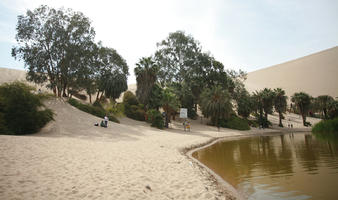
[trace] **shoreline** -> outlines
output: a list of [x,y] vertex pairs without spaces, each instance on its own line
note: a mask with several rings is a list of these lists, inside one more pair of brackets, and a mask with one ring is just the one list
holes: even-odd
[[[204,170],[208,173],[210,177],[207,178],[212,179],[212,181],[221,190],[221,194],[222,192],[230,194],[233,198],[240,200],[244,200],[249,198],[248,197],[237,190],[234,186],[229,183],[215,172],[203,163],[197,159],[192,156],[193,153],[198,151],[209,147],[219,142],[224,141],[236,140],[244,138],[252,137],[265,136],[270,136],[278,134],[288,134],[293,133],[297,134],[298,133],[311,132],[311,130],[301,129],[299,128],[294,131],[283,131],[254,133],[250,133],[242,135],[230,136],[225,136],[218,138],[213,138],[208,141],[207,142],[191,146],[183,149],[182,152],[188,159],[193,161],[195,163],[200,167],[200,170]],[[275,130],[277,129],[273,129],[271,130]]]

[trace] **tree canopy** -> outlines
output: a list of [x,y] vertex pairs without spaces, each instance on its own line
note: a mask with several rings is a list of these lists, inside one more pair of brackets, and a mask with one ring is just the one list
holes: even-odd
[[59,96],[67,96],[70,90],[80,90],[85,89],[90,96],[96,92],[103,92],[107,97],[118,98],[122,92],[127,89],[127,83],[128,67],[125,61],[114,49],[102,46],[101,43],[97,44],[94,42],[95,32],[89,19],[83,13],[64,8],[56,9],[43,5],[32,11],[28,10],[25,15],[19,15],[18,19],[16,39],[19,46],[12,48],[12,56],[16,58],[24,61],[26,69],[28,67],[27,80],[40,84],[49,82],[48,86]]

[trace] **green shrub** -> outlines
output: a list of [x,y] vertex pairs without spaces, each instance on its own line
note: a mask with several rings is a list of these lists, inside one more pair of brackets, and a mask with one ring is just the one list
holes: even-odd
[[98,107],[99,108],[104,109],[102,105],[99,101],[95,101],[93,104],[94,107]]
[[6,83],[0,86],[0,133],[7,134],[17,134],[15,135],[33,133],[38,131],[45,125],[50,121],[53,120],[53,112],[49,109],[42,109],[44,106],[42,101],[46,96],[34,94],[33,91],[36,89],[18,81],[13,83]]
[[147,111],[147,115],[148,117],[147,122],[151,123],[151,126],[156,127],[160,129],[163,129],[164,127],[164,122],[162,114],[157,110],[153,109],[151,109]]
[[334,118],[336,119],[328,120],[323,120],[313,126],[312,131],[314,133],[326,134],[330,134],[335,133],[333,134],[338,134],[338,118]]
[[[105,117],[106,113],[106,112],[103,108],[97,107],[91,105],[85,104],[83,104],[78,101],[74,99],[70,99],[69,98],[68,103],[77,108],[83,111],[98,117],[103,118]],[[110,112],[107,116],[111,122],[112,121],[118,123],[120,123],[118,119],[111,113]]]
[[130,105],[138,105],[139,103],[135,95],[130,91],[126,91],[123,96],[123,103]]
[[137,105],[130,105],[126,104],[125,107],[125,113],[127,117],[137,120],[141,121],[145,121],[145,111]]
[[227,120],[224,119],[220,120],[220,126],[226,128],[234,129],[239,130],[250,130],[250,127],[247,121],[247,120],[240,118],[236,116],[232,116]]
[[124,116],[125,111],[124,104],[122,103],[110,103],[112,104],[108,105],[107,110],[109,113],[113,113],[116,116]]

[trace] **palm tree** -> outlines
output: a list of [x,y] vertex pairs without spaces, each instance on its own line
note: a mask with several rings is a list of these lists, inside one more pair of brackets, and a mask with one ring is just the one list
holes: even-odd
[[262,94],[262,98],[264,114],[265,114],[265,119],[268,120],[268,114],[272,114],[273,105],[274,95],[275,97],[274,91],[268,88],[264,88],[261,92]]
[[179,102],[177,96],[172,92],[170,88],[167,88],[163,90],[161,104],[163,109],[167,114],[168,119],[170,119],[171,118],[171,114],[176,112],[178,110],[179,106]]
[[211,121],[219,127],[219,122],[221,118],[225,119],[229,118],[232,111],[231,97],[228,91],[224,89],[220,86],[215,86],[211,88],[212,89],[207,88],[202,92],[201,97],[200,104],[202,112],[205,117],[211,117]]
[[256,92],[254,92],[252,97],[255,104],[255,109],[257,114],[257,109],[258,111],[258,115],[259,117],[258,122],[259,120],[259,125],[263,127],[266,127],[266,120],[267,119],[263,120],[263,97],[262,92],[254,91]]
[[303,92],[298,92],[300,93],[296,93],[292,96],[291,101],[295,103],[296,106],[301,114],[303,121],[303,125],[305,126],[309,125],[306,122],[306,116],[309,110],[311,103],[311,98],[308,94]]
[[138,63],[136,63],[137,67],[134,70],[136,78],[137,84],[136,96],[140,102],[141,103],[145,105],[145,107],[146,107],[149,101],[149,97],[151,93],[152,89],[155,84],[157,80],[157,74],[159,69],[155,62],[154,62],[152,57],[144,57],[140,59]]
[[283,115],[284,112],[285,114],[287,107],[287,98],[289,98],[285,95],[285,91],[280,88],[275,88],[277,89],[274,89],[275,96],[274,101],[274,106],[276,111],[278,112],[279,116],[279,126],[282,127],[283,127],[282,121]]
[[330,96],[326,95],[322,95],[317,97],[317,102],[318,100],[320,110],[322,111],[324,115],[324,119],[328,119],[328,110],[329,104],[333,101],[335,100]]

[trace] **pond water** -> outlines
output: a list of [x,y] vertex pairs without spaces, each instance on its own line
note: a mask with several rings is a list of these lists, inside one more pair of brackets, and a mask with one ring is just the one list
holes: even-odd
[[319,139],[309,133],[298,133],[296,134],[285,134],[269,136],[258,136],[219,142],[213,145],[193,153],[193,156],[199,160],[232,185],[241,193],[249,199],[255,199],[264,200],[277,199],[301,200],[303,199],[338,200],[338,143]]

